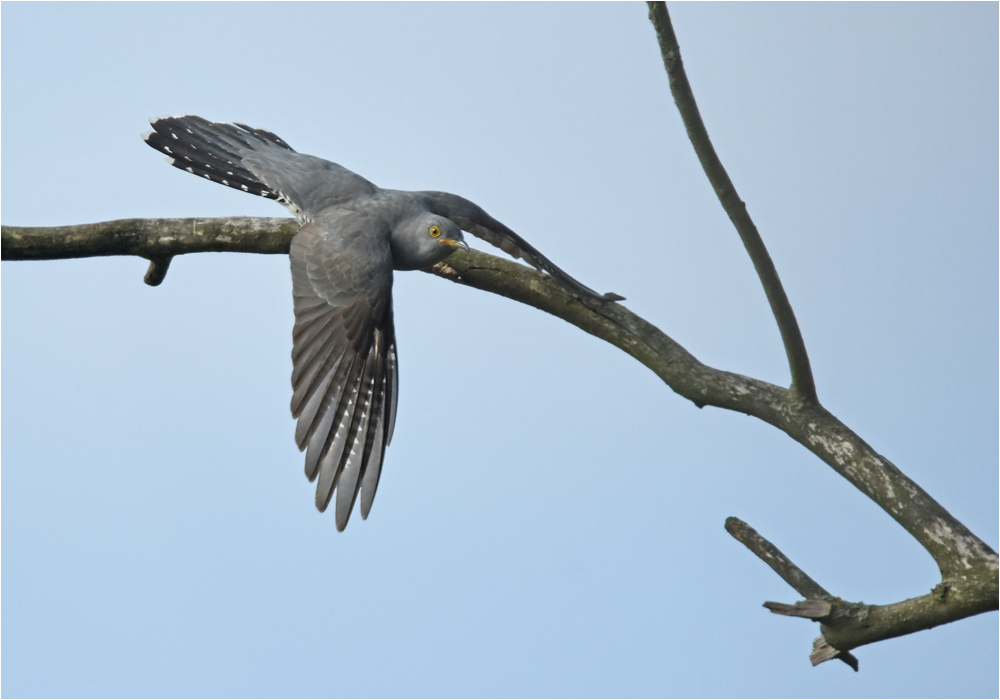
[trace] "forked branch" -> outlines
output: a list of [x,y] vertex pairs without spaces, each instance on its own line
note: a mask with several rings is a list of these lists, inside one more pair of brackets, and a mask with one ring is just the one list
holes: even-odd
[[[839,657],[857,670],[857,660],[845,651],[857,646],[927,628],[970,614],[997,609],[997,555],[917,486],[844,427],[828,421],[822,435],[798,436],[778,425],[801,443],[822,442],[828,456],[814,451],[903,525],[932,554],[942,573],[942,583],[929,595],[886,606],[843,603],[830,595],[749,526],[734,518],[727,520],[727,529],[808,599],[795,605],[765,603],[773,612],[822,620],[824,634],[814,642],[813,664]],[[648,2],[650,19],[655,28],[671,90],[691,142],[709,180],[743,242],[763,286],[782,337],[791,372],[791,412],[833,418],[819,404],[806,348],[791,306],[762,239],[712,145],[685,72],[675,32],[665,2]],[[940,616],[943,607],[933,602],[957,597],[962,598],[944,618]],[[908,499],[899,498],[898,486],[904,486]],[[805,423],[813,430],[820,424],[809,420]],[[974,600],[967,613],[957,612]]]
[[817,394],[807,351],[795,316],[773,262],[751,217],[715,150],[702,119],[683,65],[679,47],[665,2],[649,2],[649,17],[655,28],[665,68],[668,74],[671,91],[691,142],[706,174],[721,204],[734,225],[749,255],[763,287],[780,332],[789,364],[793,394],[800,400],[807,403],[817,403]]

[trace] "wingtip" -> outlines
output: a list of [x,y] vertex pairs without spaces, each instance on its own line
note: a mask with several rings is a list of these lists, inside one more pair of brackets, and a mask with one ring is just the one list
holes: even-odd
[[329,504],[330,500],[329,498],[323,498],[320,493],[317,487],[317,492],[315,500],[315,504],[316,508],[320,513],[324,513],[326,511]]

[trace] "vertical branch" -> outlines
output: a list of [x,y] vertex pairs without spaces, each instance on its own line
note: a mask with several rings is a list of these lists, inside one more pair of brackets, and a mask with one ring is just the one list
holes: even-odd
[[792,382],[791,389],[796,400],[811,404],[818,403],[815,385],[806,348],[794,314],[775,267],[755,225],[714,149],[702,119],[684,69],[678,44],[666,6],[664,2],[649,2],[649,15],[656,31],[671,90],[691,142],[707,176],[727,214],[733,223],[749,255],[764,289],[781,334],[789,364]]

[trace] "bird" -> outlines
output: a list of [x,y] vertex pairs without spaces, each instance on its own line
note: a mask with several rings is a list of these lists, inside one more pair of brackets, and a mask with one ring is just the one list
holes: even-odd
[[239,123],[212,122],[194,115],[150,119],[153,130],[142,135],[147,145],[165,154],[171,165],[216,183],[276,201],[288,208],[302,225],[290,244],[294,310],[291,413],[296,422],[295,439],[299,450],[305,452],[305,472],[310,482],[316,481],[315,505],[323,513],[336,493],[335,518],[337,530],[344,531],[358,496],[363,520],[368,517],[379,482],[386,449],[393,435],[398,395],[398,365],[392,303],[393,272],[429,268],[458,250],[469,250],[463,229],[555,278],[574,296],[604,303],[624,300],[615,293],[599,294],[562,271],[526,241],[469,200],[447,192],[385,190],[336,163],[297,152],[273,132]]

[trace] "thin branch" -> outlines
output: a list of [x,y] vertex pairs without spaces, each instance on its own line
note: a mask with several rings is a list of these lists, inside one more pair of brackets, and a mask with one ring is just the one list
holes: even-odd
[[762,605],[773,613],[781,615],[806,618],[815,621],[821,620],[829,616],[832,610],[832,604],[826,600],[804,600],[793,604],[787,604],[767,601]]
[[662,56],[675,102],[700,162],[724,209],[734,225],[749,255],[763,287],[780,331],[790,368],[792,390],[796,398],[806,403],[818,403],[817,393],[806,348],[796,318],[772,260],[754,223],[714,148],[702,119],[684,68],[679,47],[665,2],[648,2],[650,19],[655,28]]
[[725,528],[729,533],[769,566],[790,586],[806,599],[820,600],[830,598],[830,594],[790,560],[775,546],[745,522],[735,517],[728,517],[725,523]]
[[[764,562],[801,595],[807,599],[792,606],[765,601],[764,606],[775,613],[805,617],[816,621],[825,618],[832,612],[831,595],[789,559],[775,546],[745,522],[735,517],[728,517],[724,527],[733,537],[742,543]],[[824,637],[821,636],[814,641],[810,658],[814,666],[826,661],[838,658],[857,672],[859,668],[859,660],[848,651],[841,651],[828,644]]]

